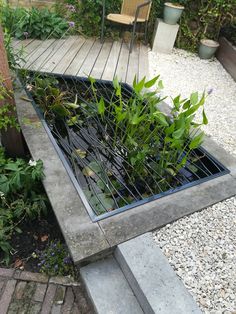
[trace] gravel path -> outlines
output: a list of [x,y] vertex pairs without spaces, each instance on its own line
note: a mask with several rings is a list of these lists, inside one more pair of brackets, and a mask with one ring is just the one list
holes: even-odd
[[[234,197],[190,216],[179,220],[153,233],[155,240],[169,260],[175,270],[200,306],[204,313],[218,314],[223,313],[236,313],[236,198]],[[213,92],[207,99],[205,108],[209,122],[208,126],[204,127],[205,132],[229,152],[236,156],[236,84],[217,60],[209,61],[199,59],[196,55],[176,49],[172,55],[150,53],[150,70],[151,76],[160,74],[165,87],[163,91],[163,95],[174,96],[180,94],[184,97],[188,97],[193,91],[201,91],[213,88]],[[170,100],[165,100],[170,103]]]

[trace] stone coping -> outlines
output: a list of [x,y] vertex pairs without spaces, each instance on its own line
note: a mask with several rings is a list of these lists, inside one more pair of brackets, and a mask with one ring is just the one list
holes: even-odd
[[79,264],[93,260],[108,254],[119,244],[149,231],[159,228],[180,218],[212,205],[236,194],[236,160],[210,138],[206,138],[202,146],[220,162],[231,171],[230,174],[225,175],[164,197],[96,222],[92,221],[82,201],[58,155],[35,110],[24,91],[19,89],[15,93],[15,97],[20,125],[24,136],[32,157],[36,160],[41,159],[44,164],[45,179],[42,181],[63,234],[73,259],[75,263]]

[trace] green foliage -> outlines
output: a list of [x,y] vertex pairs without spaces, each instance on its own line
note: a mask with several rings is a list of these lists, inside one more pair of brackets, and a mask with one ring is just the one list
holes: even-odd
[[[12,105],[11,105],[7,103],[4,105],[0,106],[0,130],[7,130],[7,128],[15,128],[19,130],[19,127],[16,116],[14,115]],[[0,101],[10,101],[12,97],[12,93],[5,88],[3,80],[0,76]]]
[[60,38],[65,35],[68,29],[68,22],[57,14],[52,12],[47,9],[41,9],[33,8],[29,10],[19,7],[15,8],[11,8],[8,6],[2,6],[2,23],[3,27],[7,29],[8,33],[13,37],[20,39],[29,38],[33,38],[40,39],[44,40],[48,38]]
[[59,241],[55,241],[50,243],[46,249],[42,252],[36,252],[37,257],[39,258],[39,262],[38,266],[40,267],[40,272],[45,273],[51,276],[58,276],[56,275],[65,276],[70,276],[75,277],[75,272],[72,259],[71,259],[68,251],[64,245]]
[[9,263],[9,256],[11,248],[10,242],[13,231],[16,232],[21,232],[19,224],[26,219],[33,219],[39,217],[41,213],[46,213],[46,196],[42,193],[41,180],[43,177],[43,166],[40,160],[36,162],[32,161],[28,162],[22,159],[18,159],[14,160],[6,157],[2,148],[0,148],[0,248],[5,254],[4,262]]
[[[236,4],[235,0],[214,0],[210,1],[206,0],[177,0],[173,2],[184,5],[185,7],[180,23],[180,29],[177,42],[177,47],[195,51],[201,38],[208,38],[217,40],[219,35],[220,29],[225,26],[231,25],[235,23],[236,9]],[[70,4],[75,6],[76,11],[71,13],[70,18],[77,23],[76,25],[80,32],[89,36],[99,36],[101,29],[102,5],[102,0],[83,0],[79,1],[75,0],[65,0],[64,4]],[[153,0],[149,26],[150,39],[153,33],[152,31],[157,17],[163,17],[164,0]],[[120,12],[121,4],[121,0],[110,0],[106,2],[106,14]],[[63,15],[68,15],[68,7],[57,4],[57,10]],[[118,27],[112,28],[112,23],[106,23],[106,28],[108,35],[112,36],[115,29],[116,31]]]
[[12,42],[12,38],[6,28],[4,31],[4,45],[6,50],[8,61],[8,62],[10,69],[15,70],[15,69],[20,67],[20,62],[24,62],[24,58],[23,57],[24,51],[23,46],[19,49],[13,49]]
[[[109,140],[116,151],[118,149],[125,161],[135,169],[135,173],[130,172],[134,182],[137,175],[145,178],[149,176],[147,170],[144,166],[148,159],[156,160],[154,166],[157,173],[157,178],[164,177],[167,171],[176,176],[179,171],[186,163],[188,157],[193,149],[199,147],[203,140],[203,134],[200,130],[200,125],[208,123],[204,110],[202,110],[202,122],[198,123],[194,122],[196,112],[203,107],[205,100],[205,93],[200,98],[198,93],[193,93],[189,99],[182,100],[179,96],[173,99],[173,108],[170,116],[166,115],[158,109],[158,105],[161,103],[162,99],[156,95],[160,87],[162,87],[162,82],[158,76],[148,82],[144,77],[139,83],[134,79],[133,85],[134,93],[128,100],[123,100],[122,87],[116,78],[113,82],[113,84],[118,100],[107,103],[96,98],[96,90],[94,86],[94,80],[91,79],[92,87],[97,106],[97,114],[100,116],[105,128],[110,135]],[[110,119],[112,119],[114,124],[114,129],[110,128]],[[149,89],[154,87],[157,83],[158,90],[153,91]],[[184,154],[184,158],[180,157]]]
[[40,77],[35,77],[35,78],[31,85],[27,85],[27,88],[31,91],[37,102],[40,106],[44,112],[45,116],[50,119],[59,118],[63,118],[67,117],[68,119],[72,119],[72,109],[76,109],[76,103],[69,103],[67,100],[67,92],[61,92],[58,86],[58,82],[55,78],[47,77],[42,78]]
[[[20,128],[17,119],[14,115],[11,115],[8,113],[12,112],[12,106],[10,105],[4,105],[0,107],[0,130],[5,130],[5,131],[9,128],[16,128],[19,132]],[[1,96],[0,98],[1,100]]]
[[[70,20],[74,21],[78,30],[85,35],[90,36],[99,36],[101,31],[102,13],[102,0],[83,0],[79,1],[75,0],[64,0],[64,5],[58,4],[56,6],[56,11],[61,14],[65,16],[70,16]],[[121,6],[121,0],[117,0],[115,1],[106,1],[106,13],[116,13],[120,12]],[[106,31],[110,36],[114,36],[114,29],[112,30],[111,25],[107,25]],[[74,13],[68,5],[74,5],[75,10]]]

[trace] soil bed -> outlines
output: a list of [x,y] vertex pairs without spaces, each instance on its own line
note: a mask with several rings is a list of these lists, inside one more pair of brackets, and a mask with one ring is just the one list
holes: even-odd
[[[19,225],[22,232],[20,233],[14,232],[11,238],[10,244],[13,248],[9,265],[9,267],[18,268],[22,267],[23,270],[34,272],[40,272],[39,262],[39,258],[33,258],[32,254],[36,252],[42,252],[46,249],[50,242],[59,241],[66,246],[64,239],[52,210],[50,210],[47,217],[32,221],[28,220]],[[0,261],[4,257],[0,254]]]

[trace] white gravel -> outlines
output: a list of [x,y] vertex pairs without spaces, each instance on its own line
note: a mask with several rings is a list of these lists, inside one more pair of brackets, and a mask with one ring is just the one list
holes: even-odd
[[[236,313],[236,198],[234,197],[190,216],[179,220],[153,233],[155,241],[161,248],[171,264],[197,302],[204,313],[218,314],[223,313]],[[172,55],[156,54],[150,51],[149,57],[151,77],[155,75],[160,74],[164,84],[163,94],[174,97],[179,94],[186,98],[193,92],[207,90],[213,88],[213,92],[207,99],[205,107],[209,122],[208,126],[204,127],[205,132],[229,152],[236,156],[236,83],[217,60],[209,61],[200,59],[195,55],[181,50],[175,49]]]

